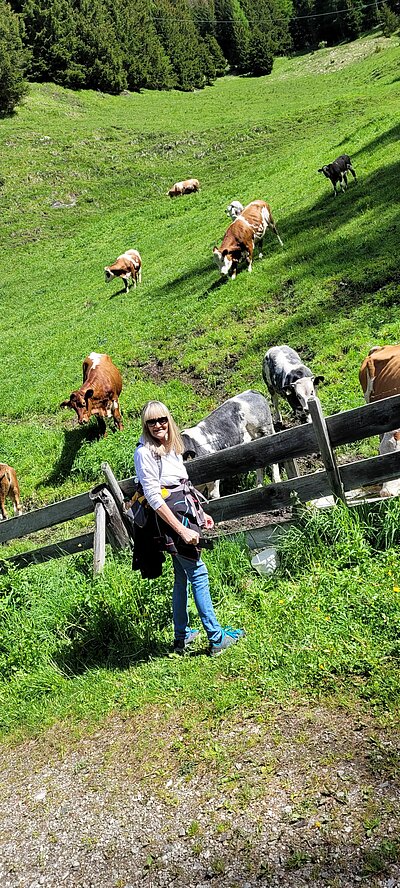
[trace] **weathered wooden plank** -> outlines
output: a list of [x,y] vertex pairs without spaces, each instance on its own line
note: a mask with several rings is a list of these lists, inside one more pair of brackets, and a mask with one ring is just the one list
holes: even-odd
[[103,570],[105,562],[105,556],[106,552],[105,548],[106,544],[106,512],[102,502],[96,502],[95,507],[95,527],[93,541],[93,575],[96,576]]
[[112,495],[120,510],[121,511],[124,501],[124,496],[116,478],[108,462],[105,461],[101,463],[102,472],[105,476]]
[[[291,492],[296,492],[301,502],[331,495],[331,489],[325,470],[283,482],[233,495],[209,502],[207,509],[216,523],[262,512],[291,507]],[[373,458],[341,466],[341,477],[345,491],[369,484],[393,479],[400,476],[400,453],[395,453]]]
[[[202,457],[187,463],[188,474],[194,485],[248,471],[274,463],[305,456],[319,450],[313,425],[308,423],[273,435]],[[333,447],[382,433],[400,426],[400,394],[390,398],[327,417],[326,422],[330,440]]]
[[93,532],[89,532],[63,541],[62,542],[49,545],[33,550],[15,555],[0,563],[0,572],[4,571],[7,566],[11,565],[17,568],[24,568],[33,564],[38,564],[43,563],[55,558],[60,558],[67,555],[76,554],[93,548]]
[[9,519],[0,523],[0,544],[9,540],[23,537],[48,527],[74,519],[93,512],[94,505],[91,501],[87,492],[74,497],[54,503],[46,507],[29,512],[18,517]]
[[322,410],[320,402],[316,396],[309,399],[308,405],[318,443],[318,447],[333,494],[335,498],[346,502],[344,491],[334,452],[331,446],[326,423]]

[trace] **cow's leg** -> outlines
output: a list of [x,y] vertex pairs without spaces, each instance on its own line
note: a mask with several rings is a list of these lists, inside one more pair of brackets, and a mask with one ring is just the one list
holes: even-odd
[[220,480],[215,480],[217,481],[207,483],[208,500],[214,500],[220,498]]
[[248,267],[248,272],[251,273],[252,271],[253,248],[253,246],[254,246],[253,244],[251,248],[249,248],[246,258],[246,260]]
[[273,406],[275,410],[275,416],[274,421],[280,423],[282,423],[282,416],[279,407],[279,398],[278,393],[274,391],[271,393],[272,397]]
[[271,464],[272,480],[273,483],[279,483],[281,480],[279,468],[279,464]]
[[104,417],[99,414],[97,414],[98,430],[99,437],[105,437],[107,433],[107,428],[106,423]]
[[141,266],[138,270],[137,277],[138,283],[141,283],[142,279],[142,275]]
[[22,514],[22,511],[20,503],[20,494],[19,487],[17,481],[15,481],[12,488],[10,489],[10,493],[13,503],[14,515],[16,516]]
[[114,399],[112,406],[111,411],[114,423],[118,430],[123,431],[123,423],[121,413],[119,407],[119,403],[117,399]]
[[0,499],[0,508],[1,518],[3,519],[7,519],[7,514],[5,508],[5,502],[3,496],[1,496]]
[[336,182],[332,180],[333,187],[334,191],[334,197],[338,196],[337,195],[337,182]]
[[345,171],[343,174],[343,178],[345,185],[346,190],[348,186],[348,184],[347,175]]
[[341,191],[344,192],[346,189],[346,187],[344,183],[345,178],[344,174],[341,174],[339,181]]
[[269,221],[269,225],[277,237],[279,243],[283,248],[283,243],[279,235],[274,221],[272,216],[271,214]]
[[[380,441],[379,451],[380,455],[383,455],[400,451],[400,430],[393,431],[383,434]],[[395,496],[400,494],[400,479],[394,479],[393,480],[384,482],[379,495],[382,497]]]
[[356,173],[354,169],[351,164],[348,166],[348,170],[352,175],[355,180],[356,182],[357,180],[357,178]]

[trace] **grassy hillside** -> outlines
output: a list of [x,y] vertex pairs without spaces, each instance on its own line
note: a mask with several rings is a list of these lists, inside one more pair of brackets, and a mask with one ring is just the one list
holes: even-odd
[[[227,78],[200,93],[109,96],[69,92],[49,84],[34,87],[16,116],[2,122],[1,190],[2,308],[0,319],[2,350],[0,458],[16,466],[25,504],[36,505],[86,488],[100,476],[100,462],[107,457],[118,475],[129,475],[139,427],[138,412],[146,397],[162,396],[183,424],[192,423],[229,395],[251,386],[264,390],[260,367],[266,349],[277,342],[291,344],[326,382],[319,392],[327,413],[362,403],[357,375],[360,362],[371,344],[400,341],[399,282],[395,257],[399,231],[396,206],[398,178],[398,39],[366,38],[354,44],[277,62],[270,78]],[[21,723],[42,724],[59,717],[98,717],[114,708],[133,709],[156,701],[160,707],[180,706],[197,699],[199,720],[209,711],[216,719],[234,706],[251,707],[261,694],[273,699],[300,689],[302,694],[341,693],[343,701],[357,694],[385,708],[395,704],[399,614],[398,507],[396,500],[362,523],[338,509],[329,517],[314,516],[288,539],[278,575],[264,581],[249,572],[248,555],[240,544],[222,544],[208,557],[214,597],[221,620],[247,627],[248,640],[217,664],[203,657],[178,662],[166,656],[171,634],[170,565],[161,581],[147,585],[131,574],[128,555],[108,561],[105,575],[93,583],[89,558],[70,559],[2,577],[0,585],[0,708],[5,731]],[[122,370],[125,431],[96,442],[91,428],[78,428],[74,414],[61,411],[58,405],[80,381],[82,358],[92,350],[107,351]],[[270,201],[285,248],[270,234],[263,259],[234,281],[221,282],[210,252],[227,228],[226,206],[233,198],[246,202],[260,196]],[[116,284],[104,285],[103,267],[129,246],[139,248],[143,258],[143,284],[126,296]],[[344,151],[351,156],[360,181],[334,200],[330,183],[315,171]],[[190,174],[201,179],[202,193],[171,201],[164,195],[169,184]],[[358,445],[361,452],[376,452],[376,441]]]
[[[101,459],[108,458],[119,474],[129,474],[138,427],[137,413],[145,398],[157,394],[170,404],[182,425],[195,421],[227,396],[251,386],[262,389],[261,362],[266,348],[282,341],[296,348],[327,384],[319,392],[327,413],[361,404],[357,368],[370,345],[400,340],[396,251],[399,233],[396,205],[399,176],[398,129],[398,39],[368,38],[350,45],[276,63],[271,78],[225,78],[212,87],[190,94],[148,92],[117,97],[87,92],[72,93],[50,84],[32,87],[28,99],[13,118],[1,121],[3,187],[0,192],[2,267],[2,380],[0,442],[1,458],[17,467],[24,500],[36,505],[83,488],[98,477]],[[59,404],[80,381],[82,358],[93,349],[108,352],[123,372],[124,387],[121,399],[126,425],[124,433],[93,442],[91,429],[77,429],[74,414],[59,410]],[[268,236],[264,259],[235,281],[222,284],[212,260],[212,245],[220,242],[228,222],[223,210],[233,197],[244,203],[258,196],[269,200],[285,247],[281,248],[273,235]],[[143,260],[143,285],[126,296],[113,284],[105,286],[102,267],[132,245],[140,250]],[[330,183],[315,170],[344,151],[351,156],[360,181],[334,200]],[[201,179],[202,193],[173,201],[164,195],[171,182],[191,174]]]

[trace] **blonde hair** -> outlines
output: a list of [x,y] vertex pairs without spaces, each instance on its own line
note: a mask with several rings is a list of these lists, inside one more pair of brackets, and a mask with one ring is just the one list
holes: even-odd
[[[177,454],[182,454],[184,449],[179,430],[169,410],[164,403],[156,400],[149,400],[143,407],[141,413],[142,432],[143,442],[148,448],[161,455],[173,451]],[[147,425],[148,420],[161,417],[162,416],[168,417],[168,437],[166,443],[159,443],[151,434]]]

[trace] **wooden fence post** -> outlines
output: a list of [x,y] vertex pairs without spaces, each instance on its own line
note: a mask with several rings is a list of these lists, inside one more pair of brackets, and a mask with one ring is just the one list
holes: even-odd
[[119,507],[120,511],[122,511],[124,500],[124,496],[120,487],[114,475],[108,462],[105,461],[101,463],[101,468],[105,476],[110,489],[114,499]]
[[104,506],[98,501],[95,505],[95,526],[93,542],[93,575],[95,576],[103,570],[105,562],[106,529],[106,512]]
[[324,415],[318,398],[310,398],[308,404],[319,448],[326,472],[335,500],[340,500],[346,503],[346,499],[344,489],[336,461],[335,455],[331,445]]

